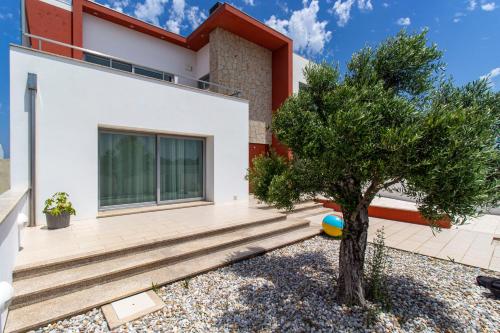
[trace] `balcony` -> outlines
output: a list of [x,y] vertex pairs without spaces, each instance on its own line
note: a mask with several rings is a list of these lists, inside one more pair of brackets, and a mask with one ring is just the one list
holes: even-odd
[[[29,33],[23,33],[27,41],[26,46],[30,48],[45,52],[54,53],[58,55],[68,57],[68,54],[72,54],[74,58],[81,59],[84,61],[100,67],[106,67],[110,69],[122,72],[127,72],[137,76],[147,77],[156,80],[178,85],[216,93],[234,97],[240,97],[241,93],[239,89],[225,86],[209,81],[208,76],[199,79],[175,73],[167,72],[163,70],[135,63],[127,59],[120,58],[115,56],[65,43]],[[62,49],[65,52],[57,52]]]

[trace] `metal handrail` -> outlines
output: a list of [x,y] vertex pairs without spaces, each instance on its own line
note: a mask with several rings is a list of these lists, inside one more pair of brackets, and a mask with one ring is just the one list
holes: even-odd
[[[21,33],[26,37],[35,39],[39,41],[38,46],[38,50],[42,51],[42,41],[57,45],[67,47],[79,51],[103,57],[109,58],[109,59],[127,63],[133,66],[142,67],[161,72],[164,72],[164,70],[157,69],[146,66],[132,62],[128,60],[104,53],[77,46],[54,40],[44,37],[32,34],[25,32]],[[167,72],[175,77],[187,80],[190,80],[219,88],[225,89],[228,91],[234,92],[227,95],[239,98],[242,90],[229,87],[219,84],[208,81],[206,81],[183,75],[175,73]],[[182,86],[187,86],[175,82],[171,82],[171,83]],[[188,86],[192,88],[192,86]],[[194,87],[198,89],[200,88]]]

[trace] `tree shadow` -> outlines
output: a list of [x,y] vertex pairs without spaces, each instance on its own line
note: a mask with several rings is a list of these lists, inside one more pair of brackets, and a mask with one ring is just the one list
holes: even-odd
[[[237,299],[239,306],[231,306],[216,320],[215,325],[223,330],[244,332],[271,331],[361,331],[369,328],[367,311],[363,308],[342,306],[336,302],[336,280],[338,272],[337,253],[332,253],[334,260],[327,258],[324,251],[306,251],[301,253],[277,256],[272,253],[237,263],[226,268],[227,270],[241,278]],[[391,312],[397,317],[401,326],[411,319],[422,318],[442,331],[465,331],[466,325],[451,316],[452,312],[448,303],[434,297],[430,288],[407,276],[388,276],[388,287],[391,292],[392,306]]]

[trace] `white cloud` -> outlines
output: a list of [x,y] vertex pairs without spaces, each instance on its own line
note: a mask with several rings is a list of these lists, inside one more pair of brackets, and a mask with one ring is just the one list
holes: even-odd
[[282,2],[278,0],[276,2],[277,5],[283,12],[288,14],[289,10],[287,2]]
[[193,30],[197,28],[207,17],[207,15],[204,11],[200,10],[198,6],[191,6],[187,11],[187,19]]
[[364,10],[368,11],[373,10],[373,6],[371,2],[371,0],[358,0],[358,7],[360,10]]
[[185,6],[186,8],[185,0],[173,0],[172,5],[169,12],[169,18],[166,23],[166,26],[169,31],[179,34],[180,32],[185,15]]
[[[109,7],[115,10],[123,13],[125,8],[130,4],[130,1],[128,0],[112,0],[110,1],[109,2]],[[105,5],[106,7],[106,4]]]
[[11,13],[5,13],[7,14],[0,13],[0,20],[4,20],[11,19],[13,18],[13,14]]
[[[329,9],[329,12],[337,16],[337,24],[342,27],[346,25],[350,18],[351,10],[356,0],[348,0],[344,1],[340,0],[336,0],[332,8]],[[373,6],[370,0],[357,0],[357,7],[362,11],[369,11],[373,10]]]
[[466,16],[467,15],[461,12],[456,12],[458,13],[455,13],[453,18],[453,22],[456,23],[460,22],[463,19],[461,18]]
[[495,2],[491,2],[489,3],[484,3],[481,5],[481,9],[485,11],[492,11],[496,9],[496,5]]
[[134,14],[137,18],[151,23],[159,26],[159,17],[164,13],[165,7],[164,5],[169,1],[167,0],[146,0],[142,3],[137,3],[135,7]]
[[275,15],[272,15],[266,22],[265,20],[265,24],[274,29],[288,36],[288,32],[287,28],[289,24],[289,20],[282,20],[278,19]]
[[[164,26],[168,30],[174,33],[179,34],[183,28],[190,26],[193,29],[197,28],[207,17],[206,12],[197,6],[191,6],[184,0],[172,0],[169,9],[166,5],[171,1],[169,0],[144,0],[144,2],[136,4],[134,14],[139,19],[161,26],[159,20],[168,8],[168,16]],[[113,0],[116,2],[120,1],[122,2],[129,1],[131,0]]]
[[398,25],[403,26],[407,26],[411,24],[411,21],[409,17],[401,17],[403,18],[399,18],[396,22]]
[[[494,1],[488,2],[485,1],[487,0],[481,0],[480,8],[484,11],[492,11],[496,9],[497,7],[495,2]],[[472,11],[474,11],[478,6],[478,1],[476,0],[469,0],[468,3],[467,10]]]
[[467,10],[471,11],[475,10],[475,9],[477,6],[477,1],[475,0],[469,0],[468,3]]
[[334,6],[329,10],[337,16],[338,20],[337,19],[337,24],[342,27],[346,25],[350,18],[350,14],[351,8],[354,3],[354,0],[348,0],[344,2],[341,1],[343,0],[337,0],[334,4]]
[[254,0],[244,0],[243,2],[247,5],[251,6],[255,6]]
[[318,21],[317,15],[320,10],[318,0],[312,0],[309,4],[309,0],[303,0],[303,8],[293,12],[288,20],[282,20],[273,15],[265,22],[270,27],[290,37],[294,43],[294,48],[296,51],[303,52],[307,54],[315,54],[319,53],[323,50],[325,45],[331,38],[332,32],[326,30],[327,21]]
[[499,76],[500,76],[500,67],[499,67],[492,69],[490,72],[480,77],[481,79],[485,79],[489,81],[492,86],[494,85],[492,81],[495,78]]
[[389,6],[390,5],[386,2],[382,3],[382,5],[384,8],[388,8]]

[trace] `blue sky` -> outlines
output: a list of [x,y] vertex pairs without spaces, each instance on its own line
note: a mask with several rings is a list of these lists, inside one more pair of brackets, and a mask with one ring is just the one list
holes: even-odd
[[[342,70],[352,53],[367,45],[374,45],[404,28],[410,31],[419,31],[425,27],[429,29],[428,39],[437,43],[444,54],[448,74],[454,77],[456,84],[461,85],[489,74],[494,91],[500,91],[500,0],[319,0],[233,0],[229,2],[259,20],[288,35],[294,40],[295,51],[313,60],[324,60],[340,63]],[[216,1],[196,0],[98,0],[97,2],[183,35],[187,35],[206,18],[209,9]],[[1,0],[0,5],[0,143],[8,156],[9,93],[8,88],[8,43],[19,43],[20,12],[18,0]]]

